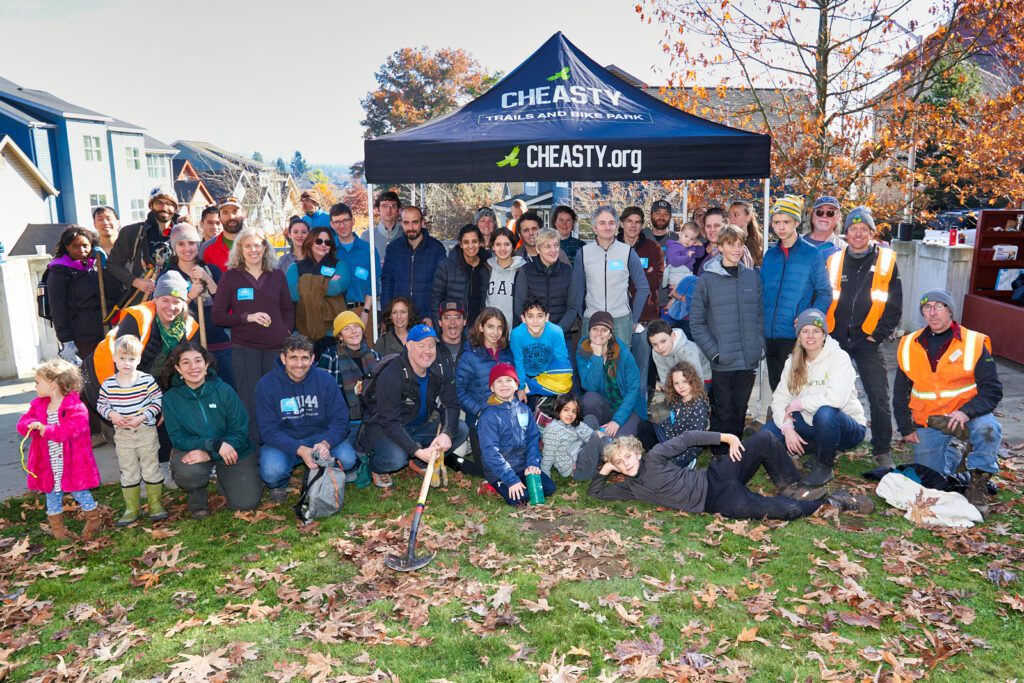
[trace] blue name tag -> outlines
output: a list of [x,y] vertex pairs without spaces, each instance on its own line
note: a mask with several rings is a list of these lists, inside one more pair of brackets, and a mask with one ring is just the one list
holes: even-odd
[[368,279],[369,275],[369,271],[365,268],[361,267],[356,267],[354,271],[356,277],[360,279],[364,280]]
[[334,275],[336,271],[335,268],[327,266],[321,266],[320,270],[320,274],[326,277],[330,277]]
[[239,301],[252,301],[254,298],[254,288],[239,288],[237,291],[237,297]]
[[646,269],[648,267],[649,259],[645,257],[639,259],[642,267]]
[[282,413],[288,413],[297,414],[299,411],[297,402],[295,398],[291,397],[287,398],[280,399],[280,409]]
[[609,262],[609,271],[619,271],[624,270],[624,266],[623,261],[618,259],[614,259]]

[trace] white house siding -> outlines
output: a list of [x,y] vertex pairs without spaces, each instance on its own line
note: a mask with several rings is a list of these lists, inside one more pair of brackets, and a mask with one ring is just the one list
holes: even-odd
[[42,192],[38,182],[13,155],[6,152],[0,158],[0,195],[3,199],[0,203],[0,239],[8,253],[20,237],[26,225],[30,223],[51,223],[48,203]]
[[[67,186],[67,178],[73,179],[73,197],[65,200],[65,221],[91,225],[90,194],[105,195],[108,203],[115,201],[115,195],[110,173],[110,157],[111,151],[106,126],[102,123],[79,120],[67,120],[65,130],[67,137],[67,153],[71,172],[69,177],[62,173],[63,185],[60,189],[65,197],[68,193]],[[87,135],[98,138],[102,154],[102,161],[86,161],[84,138]]]
[[[144,148],[144,139],[142,134],[127,133],[110,131],[111,162],[112,174],[114,180],[115,196],[108,199],[113,204],[124,223],[135,222],[145,218],[145,200],[149,189],[147,163]],[[128,148],[138,150],[139,169],[128,167]],[[137,205],[144,213],[140,216],[133,213],[132,200],[143,203]]]

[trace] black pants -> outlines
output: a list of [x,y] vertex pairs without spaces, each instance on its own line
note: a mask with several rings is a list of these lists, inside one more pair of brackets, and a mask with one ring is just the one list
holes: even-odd
[[767,338],[765,341],[765,358],[767,367],[769,383],[771,391],[774,392],[780,380],[783,368],[793,349],[796,342],[794,338],[782,339]]
[[460,467],[460,471],[468,475],[476,477],[483,477],[482,450],[480,446],[478,433],[474,424],[468,427],[469,431],[470,452],[463,460]]
[[258,451],[260,440],[255,410],[255,395],[256,385],[261,378],[275,368],[280,352],[276,351],[256,349],[235,345],[232,349],[232,363],[237,393],[250,417],[249,430],[249,441],[253,448]]
[[[258,455],[250,452],[246,457],[242,457],[233,465],[217,464],[217,481],[218,491],[226,497],[228,510],[252,510],[259,506],[264,486],[259,473]],[[215,463],[211,461],[187,465],[181,461],[187,453],[179,450],[173,450],[171,454],[171,466],[173,479],[181,489],[187,492],[189,509],[193,511],[208,509],[208,487],[211,471]]]
[[872,454],[876,455],[890,452],[892,437],[892,418],[888,379],[883,350],[881,343],[864,340],[850,347],[841,343],[842,348],[848,353],[855,364],[870,405]]
[[801,501],[782,496],[769,497],[754,493],[747,488],[747,484],[762,465],[776,486],[782,487],[794,483],[800,479],[800,474],[782,444],[770,434],[762,431],[744,442],[745,449],[741,462],[734,462],[726,455],[716,456],[707,471],[708,488],[704,511],[711,513],[719,513],[725,517],[743,519],[761,519],[765,518],[791,520],[811,514],[823,504],[823,500]]
[[[727,433],[742,437],[747,407],[755,380],[754,369],[734,371],[712,371],[712,410],[710,416],[711,431]],[[711,450],[716,453],[724,452],[721,447],[716,447]]]

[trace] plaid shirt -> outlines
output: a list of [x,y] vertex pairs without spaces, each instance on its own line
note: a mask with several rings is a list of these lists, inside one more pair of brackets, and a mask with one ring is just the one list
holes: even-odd
[[359,394],[362,387],[362,381],[367,378],[381,357],[377,352],[369,348],[364,341],[360,350],[356,352],[351,351],[340,342],[334,347],[328,348],[320,357],[317,366],[327,371],[334,377],[346,400],[349,410],[349,418],[351,422],[361,421],[363,409]]

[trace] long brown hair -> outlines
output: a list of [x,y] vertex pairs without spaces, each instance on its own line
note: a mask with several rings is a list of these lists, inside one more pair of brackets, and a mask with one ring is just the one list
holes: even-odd
[[486,344],[483,332],[483,326],[489,321],[493,319],[499,320],[502,324],[502,335],[498,342],[498,349],[504,349],[509,347],[509,325],[503,313],[500,309],[493,307],[485,307],[478,315],[472,326],[468,336],[472,347],[476,347],[485,348]]
[[763,246],[761,229],[755,212],[752,203],[744,200],[733,200],[729,206],[730,211],[733,207],[739,206],[743,208],[748,218],[747,224],[739,227],[744,229],[746,233],[745,246],[747,247],[755,266],[761,266],[763,259]]
[[670,405],[683,402],[682,396],[675,391],[673,380],[674,373],[682,373],[684,380],[690,385],[692,393],[692,400],[706,399],[706,395],[703,382],[696,370],[691,364],[685,361],[680,361],[669,370],[665,384],[664,391],[666,399],[666,403]]
[[391,319],[391,314],[395,304],[400,303],[404,304],[407,308],[408,314],[407,330],[420,323],[421,319],[418,312],[410,299],[403,296],[394,296],[391,300],[385,307],[382,316],[382,329],[385,331],[393,330],[394,326]]

